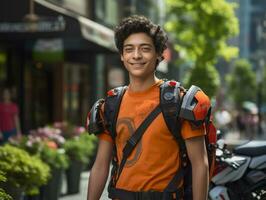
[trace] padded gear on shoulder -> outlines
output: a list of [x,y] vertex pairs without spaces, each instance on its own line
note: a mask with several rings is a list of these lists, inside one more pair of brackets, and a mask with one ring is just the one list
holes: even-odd
[[188,120],[195,123],[197,125],[199,125],[203,123],[208,115],[209,110],[211,107],[210,99],[208,97],[200,88],[194,85],[192,85],[186,92],[181,106],[180,115],[181,118]]
[[87,117],[87,127],[88,131],[90,134],[94,134],[96,135],[101,133],[105,130],[104,125],[104,121],[101,116],[100,114],[102,105],[106,101],[103,99],[99,99],[93,106]]

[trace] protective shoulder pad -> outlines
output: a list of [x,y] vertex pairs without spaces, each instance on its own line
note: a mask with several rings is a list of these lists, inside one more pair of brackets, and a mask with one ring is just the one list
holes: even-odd
[[100,111],[101,113],[101,108],[103,104],[105,101],[104,99],[100,99],[92,106],[91,110],[88,115],[87,118],[87,122],[86,126],[90,134],[94,134],[96,135],[101,133],[105,130],[104,125],[104,121],[101,116]]
[[211,107],[210,99],[208,97],[200,88],[194,85],[192,85],[187,91],[184,95],[182,105],[181,103],[180,117],[187,120],[197,122],[204,122],[204,121],[208,114],[209,110]]

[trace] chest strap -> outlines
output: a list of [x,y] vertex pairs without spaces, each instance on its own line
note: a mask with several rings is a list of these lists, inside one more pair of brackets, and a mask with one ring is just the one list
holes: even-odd
[[134,149],[137,143],[139,142],[146,130],[149,126],[159,114],[161,111],[160,105],[159,105],[155,107],[155,108],[142,123],[128,140],[124,148],[123,149],[123,156],[121,162],[119,166],[118,173],[116,180],[116,182],[117,182],[120,176],[126,162],[131,153]]

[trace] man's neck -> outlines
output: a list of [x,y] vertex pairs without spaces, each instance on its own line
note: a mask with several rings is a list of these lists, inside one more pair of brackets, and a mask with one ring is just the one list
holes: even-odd
[[149,88],[157,82],[158,82],[159,79],[155,76],[152,76],[146,79],[136,78],[130,77],[130,82],[129,89],[133,92],[139,92],[144,91]]

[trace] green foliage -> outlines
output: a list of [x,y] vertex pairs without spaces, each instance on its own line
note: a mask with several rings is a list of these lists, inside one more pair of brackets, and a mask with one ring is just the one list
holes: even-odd
[[11,196],[7,194],[6,194],[4,190],[0,188],[0,199],[3,200],[12,200]]
[[226,77],[226,79],[227,83],[228,83],[230,96],[232,96],[234,102],[237,107],[243,103],[241,102],[248,101],[256,101],[256,75],[254,71],[252,69],[251,65],[247,60],[243,59],[240,59],[235,62],[232,73]]
[[232,48],[229,47],[229,51],[231,55],[226,55],[226,50],[228,46],[226,42],[230,37],[235,36],[238,32],[238,22],[233,10],[237,6],[224,0],[196,0],[192,1],[182,0],[167,0],[168,12],[172,17],[166,24],[166,29],[173,33],[174,38],[177,42],[176,49],[185,51],[188,59],[196,61],[198,59],[210,62],[216,59],[218,55],[230,58],[230,56],[237,56],[237,49],[235,49],[235,53],[232,55]]
[[45,145],[41,152],[40,153],[40,158],[52,168],[61,169],[65,169],[68,167],[69,163],[67,156],[64,149],[55,149],[48,147],[50,146]]
[[[14,139],[13,137],[10,141],[9,139],[9,144],[10,144],[17,147],[22,149],[26,151],[31,155],[39,155],[40,151],[41,152],[45,145],[45,141],[44,143],[41,139],[36,139],[29,136],[30,135],[25,136],[25,135],[20,138]],[[34,139],[36,140],[33,140]]]
[[[195,0],[191,1],[185,0],[167,0],[168,16],[170,16],[168,21],[165,26],[166,30],[170,32],[175,45],[175,50],[183,55],[184,62],[193,62],[195,67],[199,68],[196,70],[192,70],[192,73],[198,72],[202,70],[201,74],[208,72],[215,73],[211,66],[213,67],[217,60],[220,56],[227,60],[236,57],[238,53],[238,49],[236,47],[228,46],[226,42],[230,38],[234,36],[238,33],[238,21],[234,13],[235,4],[227,2],[226,0]],[[213,96],[219,83],[216,78],[209,80],[211,93],[209,95]],[[204,82],[197,81],[199,86],[203,88],[206,88],[205,80],[201,80]],[[197,74],[190,76],[197,78]],[[208,70],[205,70],[204,67],[208,67]],[[211,83],[211,81],[215,81],[215,83]]]
[[0,170],[4,173],[7,178],[7,183],[12,185],[13,187],[22,188],[26,193],[31,194],[37,194],[39,191],[39,187],[47,182],[49,177],[50,168],[36,156],[30,156],[27,152],[23,150],[9,145],[4,146],[0,147]]
[[83,133],[78,137],[74,137],[70,139],[67,139],[65,143],[64,144],[64,148],[70,160],[76,160],[81,162],[85,164],[89,163],[90,156],[93,154],[95,147],[96,141],[96,137],[87,133]]
[[[1,187],[0,189],[0,199],[3,200],[12,200],[11,196],[7,194],[6,193]],[[6,177],[5,177],[3,172],[1,170],[0,172],[0,184],[2,182],[6,182]]]
[[0,170],[0,182],[5,182],[6,181],[6,177],[4,176],[4,172]]
[[196,85],[200,87],[208,96],[213,97],[216,93],[217,88],[219,87],[220,81],[219,75],[216,69],[211,65],[207,65],[204,67],[197,66],[193,68],[192,69],[191,73],[187,73],[187,76],[184,82],[184,83],[187,88],[191,85]]
[[68,159],[66,154],[65,153],[64,149],[60,148],[58,150],[56,143],[53,141],[46,139],[45,140],[38,137],[34,137],[30,135],[29,136],[25,136],[18,140],[12,140],[10,141],[11,145],[15,146],[22,149],[26,151],[31,155],[35,155],[37,156],[44,162],[50,166],[50,168],[59,168],[66,169],[68,166]]

